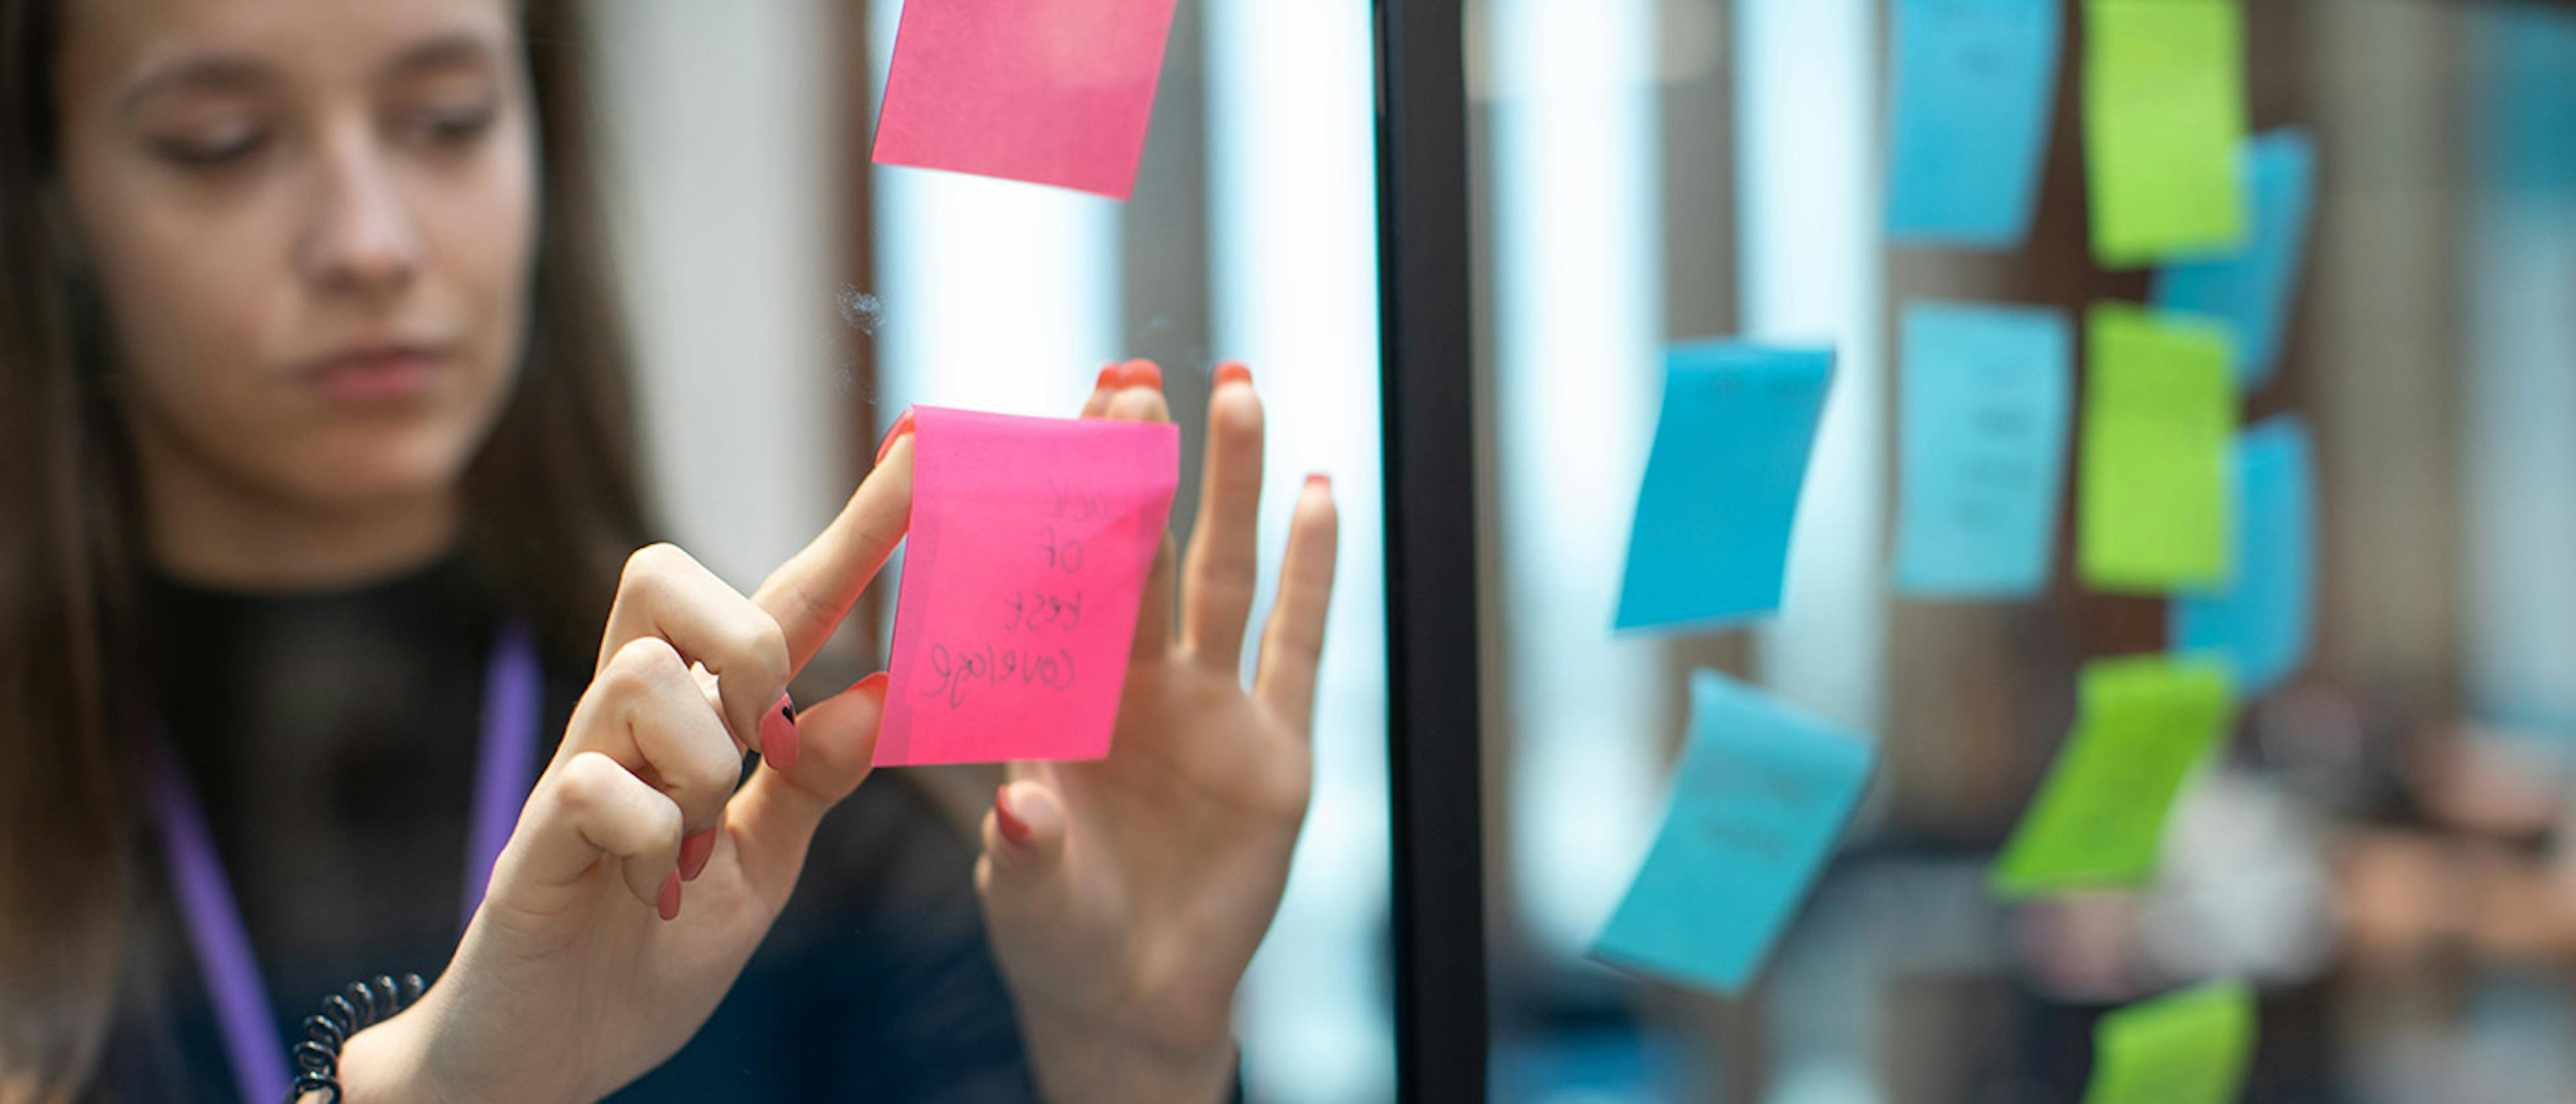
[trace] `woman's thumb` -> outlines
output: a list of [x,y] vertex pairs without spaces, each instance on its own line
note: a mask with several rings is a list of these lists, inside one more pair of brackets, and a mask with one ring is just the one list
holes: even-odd
[[743,870],[755,886],[780,892],[794,885],[812,835],[827,812],[865,780],[872,767],[876,737],[883,712],[888,677],[881,672],[860,680],[842,693],[791,716],[773,715],[772,726],[793,726],[795,733],[764,736],[765,742],[794,742],[800,748],[789,766],[768,759],[730,803],[727,820],[742,851]]

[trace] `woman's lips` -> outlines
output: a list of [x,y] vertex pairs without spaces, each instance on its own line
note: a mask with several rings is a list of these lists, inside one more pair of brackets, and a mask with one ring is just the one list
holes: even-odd
[[303,383],[326,402],[342,406],[371,407],[411,402],[425,395],[434,384],[443,359],[430,349],[412,346],[393,346],[354,351],[332,357],[307,370],[301,377]]

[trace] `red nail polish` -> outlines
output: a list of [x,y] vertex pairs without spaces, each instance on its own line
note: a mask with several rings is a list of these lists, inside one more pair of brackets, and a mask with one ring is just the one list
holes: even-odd
[[882,698],[890,681],[889,672],[879,671],[866,676],[852,684],[850,690],[871,692]]
[[1025,846],[1030,842],[1031,828],[1010,809],[1008,795],[1008,784],[997,787],[995,799],[995,807],[997,826],[1006,840],[1016,845]]
[[914,429],[914,411],[908,407],[892,425],[876,453],[875,462],[881,465],[897,440],[912,433]]
[[1331,486],[1331,481],[1328,475],[1321,473],[1311,473],[1306,478],[1306,485],[1310,487],[1319,487],[1329,494]]
[[657,910],[661,920],[668,921],[675,920],[680,911],[682,892],[680,875],[675,871],[667,877],[657,897]]
[[711,857],[716,837],[716,828],[710,827],[693,835],[685,837],[680,848],[678,877],[683,881],[693,881],[702,874]]
[[1112,390],[1116,388],[1121,370],[1123,366],[1119,364],[1112,364],[1101,368],[1095,384],[1095,390]]
[[1150,360],[1138,359],[1126,363],[1123,375],[1123,385],[1132,387],[1139,386],[1150,387],[1158,391],[1162,390],[1163,380],[1159,367]]
[[1252,381],[1252,374],[1248,367],[1238,362],[1227,362],[1217,367],[1214,378],[1215,386],[1222,387],[1230,383],[1240,382],[1249,385]]
[[792,769],[798,761],[800,750],[800,735],[795,724],[793,702],[783,694],[763,717],[760,749],[765,759],[777,769]]

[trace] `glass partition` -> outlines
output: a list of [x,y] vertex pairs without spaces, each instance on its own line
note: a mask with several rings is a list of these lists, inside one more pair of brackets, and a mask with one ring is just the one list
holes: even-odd
[[[716,491],[725,481],[683,439],[705,437],[710,397],[777,392],[763,416],[814,423],[821,450],[754,433],[762,450],[793,450],[769,463],[750,453],[714,462],[812,483],[796,509],[820,522],[884,428],[911,403],[1060,417],[1078,412],[1101,366],[1140,356],[1158,362],[1184,444],[1171,529],[1185,543],[1196,517],[1206,404],[1220,362],[1250,365],[1267,412],[1263,562],[1275,566],[1287,539],[1287,508],[1310,473],[1330,476],[1339,512],[1341,557],[1315,717],[1316,787],[1287,895],[1237,1006],[1247,1087],[1255,1100],[1348,1101],[1390,1098],[1394,1066],[1388,970],[1384,600],[1377,395],[1379,385],[1372,33],[1365,5],[1177,4],[1135,192],[1125,203],[1034,184],[868,162],[867,152],[905,4],[786,3],[719,12],[682,5],[605,5],[604,24],[649,27],[663,52],[622,54],[635,73],[613,96],[626,140],[647,147],[622,183],[647,211],[637,224],[645,236],[685,239],[687,252],[651,270],[631,301],[650,326],[728,330],[782,354],[770,359],[661,342],[669,366],[652,380],[666,466],[708,492],[673,504],[710,542],[745,542],[762,504]],[[972,817],[998,774],[939,767],[927,783]],[[894,590],[881,590],[875,632],[845,641],[853,655],[885,654]],[[772,257],[793,261],[802,275],[767,289],[736,274]],[[716,99],[738,94],[761,108],[752,127]],[[1276,578],[1264,574],[1252,624],[1266,616]],[[710,156],[710,151],[756,144],[758,157]]]
[[[2557,1099],[2576,1075],[2548,1044],[2576,1020],[2563,969],[2575,947],[2562,849],[2571,694],[2566,425],[2576,396],[2576,181],[2569,172],[2576,9],[2556,4],[2316,1],[2240,4],[2250,132],[2303,128],[2316,149],[2314,213],[2275,375],[2247,389],[2232,424],[2303,418],[2315,445],[2314,644],[2292,676],[2241,701],[2220,750],[2182,787],[2147,886],[2006,900],[1990,871],[2076,727],[2079,676],[2090,661],[2178,649],[2166,598],[2106,593],[2079,574],[2083,396],[2100,371],[2081,339],[2088,307],[2158,297],[2152,268],[2104,269],[2090,251],[2084,84],[2093,5],[1789,0],[1470,0],[1468,37],[1486,467],[1480,502],[1488,597],[1485,741],[1493,1099],[1521,1101],[2076,1101],[2095,1072],[2095,1030],[2112,1011],[2216,977],[2245,980],[2260,1010],[2244,1100]],[[1874,746],[1876,773],[1824,866],[1741,994],[1608,968],[1590,954],[1661,826],[1689,729],[1693,669],[1716,670]],[[1707,337],[1834,349],[1833,381],[1806,466],[1778,613],[1738,627],[1647,634],[1611,632],[1672,347]],[[2022,598],[1936,601],[1904,592],[1892,578],[1906,487],[1904,318],[1925,301],[2053,308],[2076,335],[2064,476],[2049,490],[2046,579]],[[1998,249],[1891,242],[1887,228],[1907,12],[1922,20],[2049,20],[2057,39],[2027,234]]]
[[[0,0],[0,850],[0,1099],[295,1100],[336,1069],[355,1099],[1228,1099],[1335,1104],[1396,1096],[1375,34],[1368,3],[441,0],[395,5]],[[1044,59],[1052,85],[960,124],[1035,144],[1013,107],[1094,124],[1114,98],[1150,112],[1128,197],[876,161],[902,37],[944,19],[960,49],[917,65]],[[1020,619],[963,633],[1066,632],[977,667],[899,629],[1007,603]],[[1045,489],[1056,495],[1045,543],[1045,591],[1009,527]],[[1165,490],[1173,545],[1224,530],[1152,603]],[[906,693],[927,671],[1016,704],[961,723],[966,691]],[[1176,435],[1098,422],[1168,408]],[[921,748],[941,723],[995,739]],[[1261,398],[1256,438],[1236,363]]]

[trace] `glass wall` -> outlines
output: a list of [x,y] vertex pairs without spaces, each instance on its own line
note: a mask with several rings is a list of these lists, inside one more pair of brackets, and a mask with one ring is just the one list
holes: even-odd
[[[2241,425],[2297,414],[2314,434],[2317,510],[2313,648],[2291,679],[2241,703],[2223,747],[2181,789],[2151,885],[2006,903],[1988,873],[2069,735],[2085,663],[2172,648],[2166,599],[2101,593],[2076,572],[2080,451],[2069,446],[2044,585],[2024,599],[1935,602],[1897,592],[1890,567],[1903,500],[1900,326],[1907,305],[1935,300],[2051,307],[2078,323],[2097,301],[2148,302],[2152,272],[2103,270],[2088,250],[2083,3],[2057,4],[2062,37],[2028,237],[1999,251],[1890,243],[1886,229],[1899,9],[1944,7],[1864,0],[1470,0],[1470,72],[1488,478],[1479,490],[1488,573],[1486,766],[1494,1097],[1514,1101],[2076,1101],[2086,1090],[2097,1023],[2109,1011],[2211,978],[2245,979],[2260,997],[2249,1101],[2553,1100],[2576,1092],[2560,1041],[2576,1022],[2576,891],[2557,835],[2569,809],[2563,751],[2576,739],[2568,427],[2576,417],[2576,115],[2576,8],[2556,4],[2285,0],[2242,4],[2250,131],[2304,127],[2317,149],[2315,212],[2277,374],[2245,394]],[[1740,996],[1614,970],[1587,957],[1660,825],[1689,720],[1688,672],[1718,669],[1875,745],[1876,776],[1778,945]],[[1833,347],[1837,362],[1801,493],[1779,612],[1744,628],[1659,634],[1611,633],[1638,489],[1664,397],[1666,347],[1712,336]],[[2095,368],[2078,358],[2077,403]]]
[[[1263,559],[1275,565],[1286,540],[1286,507],[1310,472],[1331,476],[1341,519],[1341,559],[1316,719],[1317,784],[1287,899],[1247,982],[1240,1009],[1247,1081],[1256,1099],[1323,1102],[1390,1098],[1393,1061],[1386,936],[1387,833],[1372,29],[1366,4],[1183,3],[1177,7],[1142,167],[1128,203],[1004,180],[869,164],[867,147],[904,5],[783,0],[714,10],[690,4],[603,4],[633,233],[646,246],[629,302],[653,333],[650,405],[673,513],[717,565],[773,563],[830,514],[884,427],[913,402],[1057,417],[1078,411],[1101,365],[1141,356],[1160,364],[1185,444],[1173,529],[1185,542],[1196,507],[1201,434],[1215,365],[1237,359],[1252,367],[1268,414]],[[996,774],[930,770],[962,816],[976,816]],[[878,599],[878,637],[845,640],[852,670],[891,633],[891,597]],[[1253,624],[1265,616],[1274,579],[1265,577]]]
[[[1219,365],[1247,364],[1264,405],[1253,633],[1266,628],[1297,504],[1328,479],[1339,523],[1310,729],[1314,785],[1274,922],[1207,933],[1204,911],[1267,909],[1273,880],[1181,919],[1190,952],[1253,954],[1230,1026],[1255,1100],[1378,1101],[1394,1095],[1375,52],[1369,3],[1128,3],[1136,27],[1172,14],[1134,195],[1123,201],[983,176],[875,165],[869,151],[906,7],[900,0],[570,0],[154,5],[0,1],[0,529],[0,1099],[280,1099],[307,1012],[350,981],[423,973],[431,1000],[488,998],[566,1037],[526,1040],[470,1011],[434,1022],[551,1077],[643,1099],[956,1099],[1025,1098],[1025,1050],[976,886],[985,817],[1010,842],[1002,764],[872,769],[903,566],[875,575],[881,537],[929,498],[860,486],[912,406],[1072,418],[1111,363],[1150,358],[1181,431],[1171,529],[1185,547],[1195,528]],[[1253,704],[1193,666],[1186,736],[1263,738],[1261,766],[1184,793],[1280,858],[1304,704]],[[1041,732],[1088,703],[1104,744],[1135,684],[1112,675],[993,724]],[[1223,1063],[1228,1039],[1161,1022],[1113,1040]],[[1005,7],[1035,29],[1117,37],[1088,1]],[[1094,667],[1128,672],[1126,625],[1112,609]],[[1209,995],[1192,970],[1164,970],[1184,1012]],[[1095,842],[1140,883],[1169,867]],[[1155,500],[1162,452],[1124,459]],[[1036,44],[1077,60],[1100,44],[1071,33]],[[1092,70],[1050,89],[1088,109]],[[1094,590],[1133,600],[1143,572]],[[988,503],[1027,484],[949,497]]]
[[[1179,0],[1132,199],[872,162],[904,0],[574,0],[588,26],[530,51],[589,82],[543,91],[603,117],[601,188],[606,248],[545,253],[550,315],[519,331],[518,295],[471,329],[599,374],[544,414],[580,440],[521,486],[487,486],[510,545],[459,518],[484,423],[434,441],[454,463],[383,499],[431,537],[385,554],[366,510],[296,511],[212,477],[148,510],[139,488],[204,463],[184,446],[114,460],[152,383],[115,344],[213,319],[250,333],[250,289],[329,291],[286,258],[331,245],[345,268],[408,242],[385,212],[444,216],[430,240],[507,270],[514,223],[386,202],[356,156],[214,186],[153,138],[164,221],[124,219],[190,265],[122,265],[204,298],[203,312],[88,301],[91,257],[60,256],[52,206],[8,195],[2,235],[60,318],[0,308],[12,347],[0,384],[80,423],[0,493],[52,507],[0,551],[8,684],[46,702],[7,706],[8,794],[7,889],[59,838],[83,876],[131,867],[134,902],[98,875],[62,911],[5,903],[73,944],[82,920],[126,908],[134,941],[82,959],[0,954],[78,1019],[116,1020],[65,1051],[107,1055],[105,1093],[153,1100],[152,1086],[262,1087],[227,1061],[349,977],[447,961],[514,812],[509,748],[539,772],[596,670],[586,659],[614,573],[587,545],[666,536],[743,591],[832,521],[911,405],[1072,416],[1106,363],[1152,358],[1182,432],[1173,533],[1193,531],[1217,365],[1247,363],[1266,406],[1262,563],[1276,567],[1306,478],[1329,476],[1339,510],[1339,561],[1314,717],[1315,788],[1284,897],[1235,1008],[1248,1099],[1279,1104],[1370,1104],[1396,1097],[1387,496],[1473,495],[1483,637],[1409,642],[1479,650],[1491,1095],[1525,1104],[1684,1100],[1780,1104],[2081,1100],[2107,1015],[2214,978],[2250,987],[2257,1023],[2245,1098],[2266,1101],[2576,1101],[2576,565],[2576,3],[2529,0],[2169,0],[2241,16],[2248,130],[2306,134],[2316,180],[2274,372],[2231,394],[2228,430],[2295,416],[2314,441],[2313,615],[2288,677],[2231,702],[2215,751],[2190,765],[2143,885],[2007,898],[1993,870],[2076,731],[2092,663],[2182,648],[2173,600],[2093,586],[2079,570],[2089,452],[2070,441],[2037,532],[2049,569],[2020,597],[1928,600],[1897,585],[1891,564],[1907,518],[1912,309],[1932,300],[2086,312],[2161,295],[2155,272],[2097,263],[2085,87],[2098,11],[2160,0],[1466,0],[1478,482],[1473,487],[1386,487],[1379,190],[1382,0]],[[947,1031],[914,937],[965,950],[982,1028],[1011,1019],[970,884],[999,766],[888,769],[825,822],[810,866],[838,888],[781,919],[706,1036],[637,1084],[644,1099],[717,1097],[748,1065],[819,1092],[880,1088],[827,1060]],[[1688,778],[1694,708],[1778,702],[1876,764],[1739,993],[1605,965],[1596,952]],[[1716,339],[1833,353],[1796,493],[1776,611],[1725,628],[1614,632],[1675,351]],[[1907,12],[2055,14],[2029,226],[2001,249],[1897,243],[1888,229]],[[381,48],[391,69],[470,54],[469,91],[518,70],[404,23],[429,6],[206,9],[277,97],[349,93],[315,118],[385,120],[327,49],[261,54],[290,31]],[[151,758],[153,809],[102,811],[125,764],[104,723],[125,646],[172,649],[143,708],[180,718]],[[151,535],[172,503],[230,503],[234,578],[188,576],[153,544],[117,547],[70,487]],[[901,555],[792,690],[809,707],[888,664]],[[174,777],[206,792],[188,874],[139,843]],[[586,278],[603,278],[632,339],[644,473],[626,473],[618,328],[580,308]],[[504,677],[546,728],[492,755],[456,739]],[[444,349],[351,347],[307,374],[424,375]],[[1736,885],[1688,882],[1689,924],[1735,925]],[[2100,397],[2106,359],[2077,339],[2067,355],[2070,408]],[[530,504],[618,499],[630,476],[650,491],[576,525]],[[410,456],[360,410],[342,456]],[[65,624],[92,635],[77,663],[27,660]],[[352,543],[364,564],[296,562],[310,534]],[[49,760],[29,717],[99,737]],[[157,346],[207,379],[228,361],[205,342]],[[268,254],[204,248],[244,225],[274,233]],[[300,157],[329,143],[246,143],[231,157]],[[1779,427],[1753,420],[1693,443],[1731,445]],[[193,957],[219,941],[244,962],[230,975]],[[265,474],[345,475],[305,454]],[[404,381],[345,384],[352,411]],[[189,84],[236,94],[240,65]],[[238,421],[245,456],[276,442]],[[1744,488],[1682,485],[1684,503]]]

